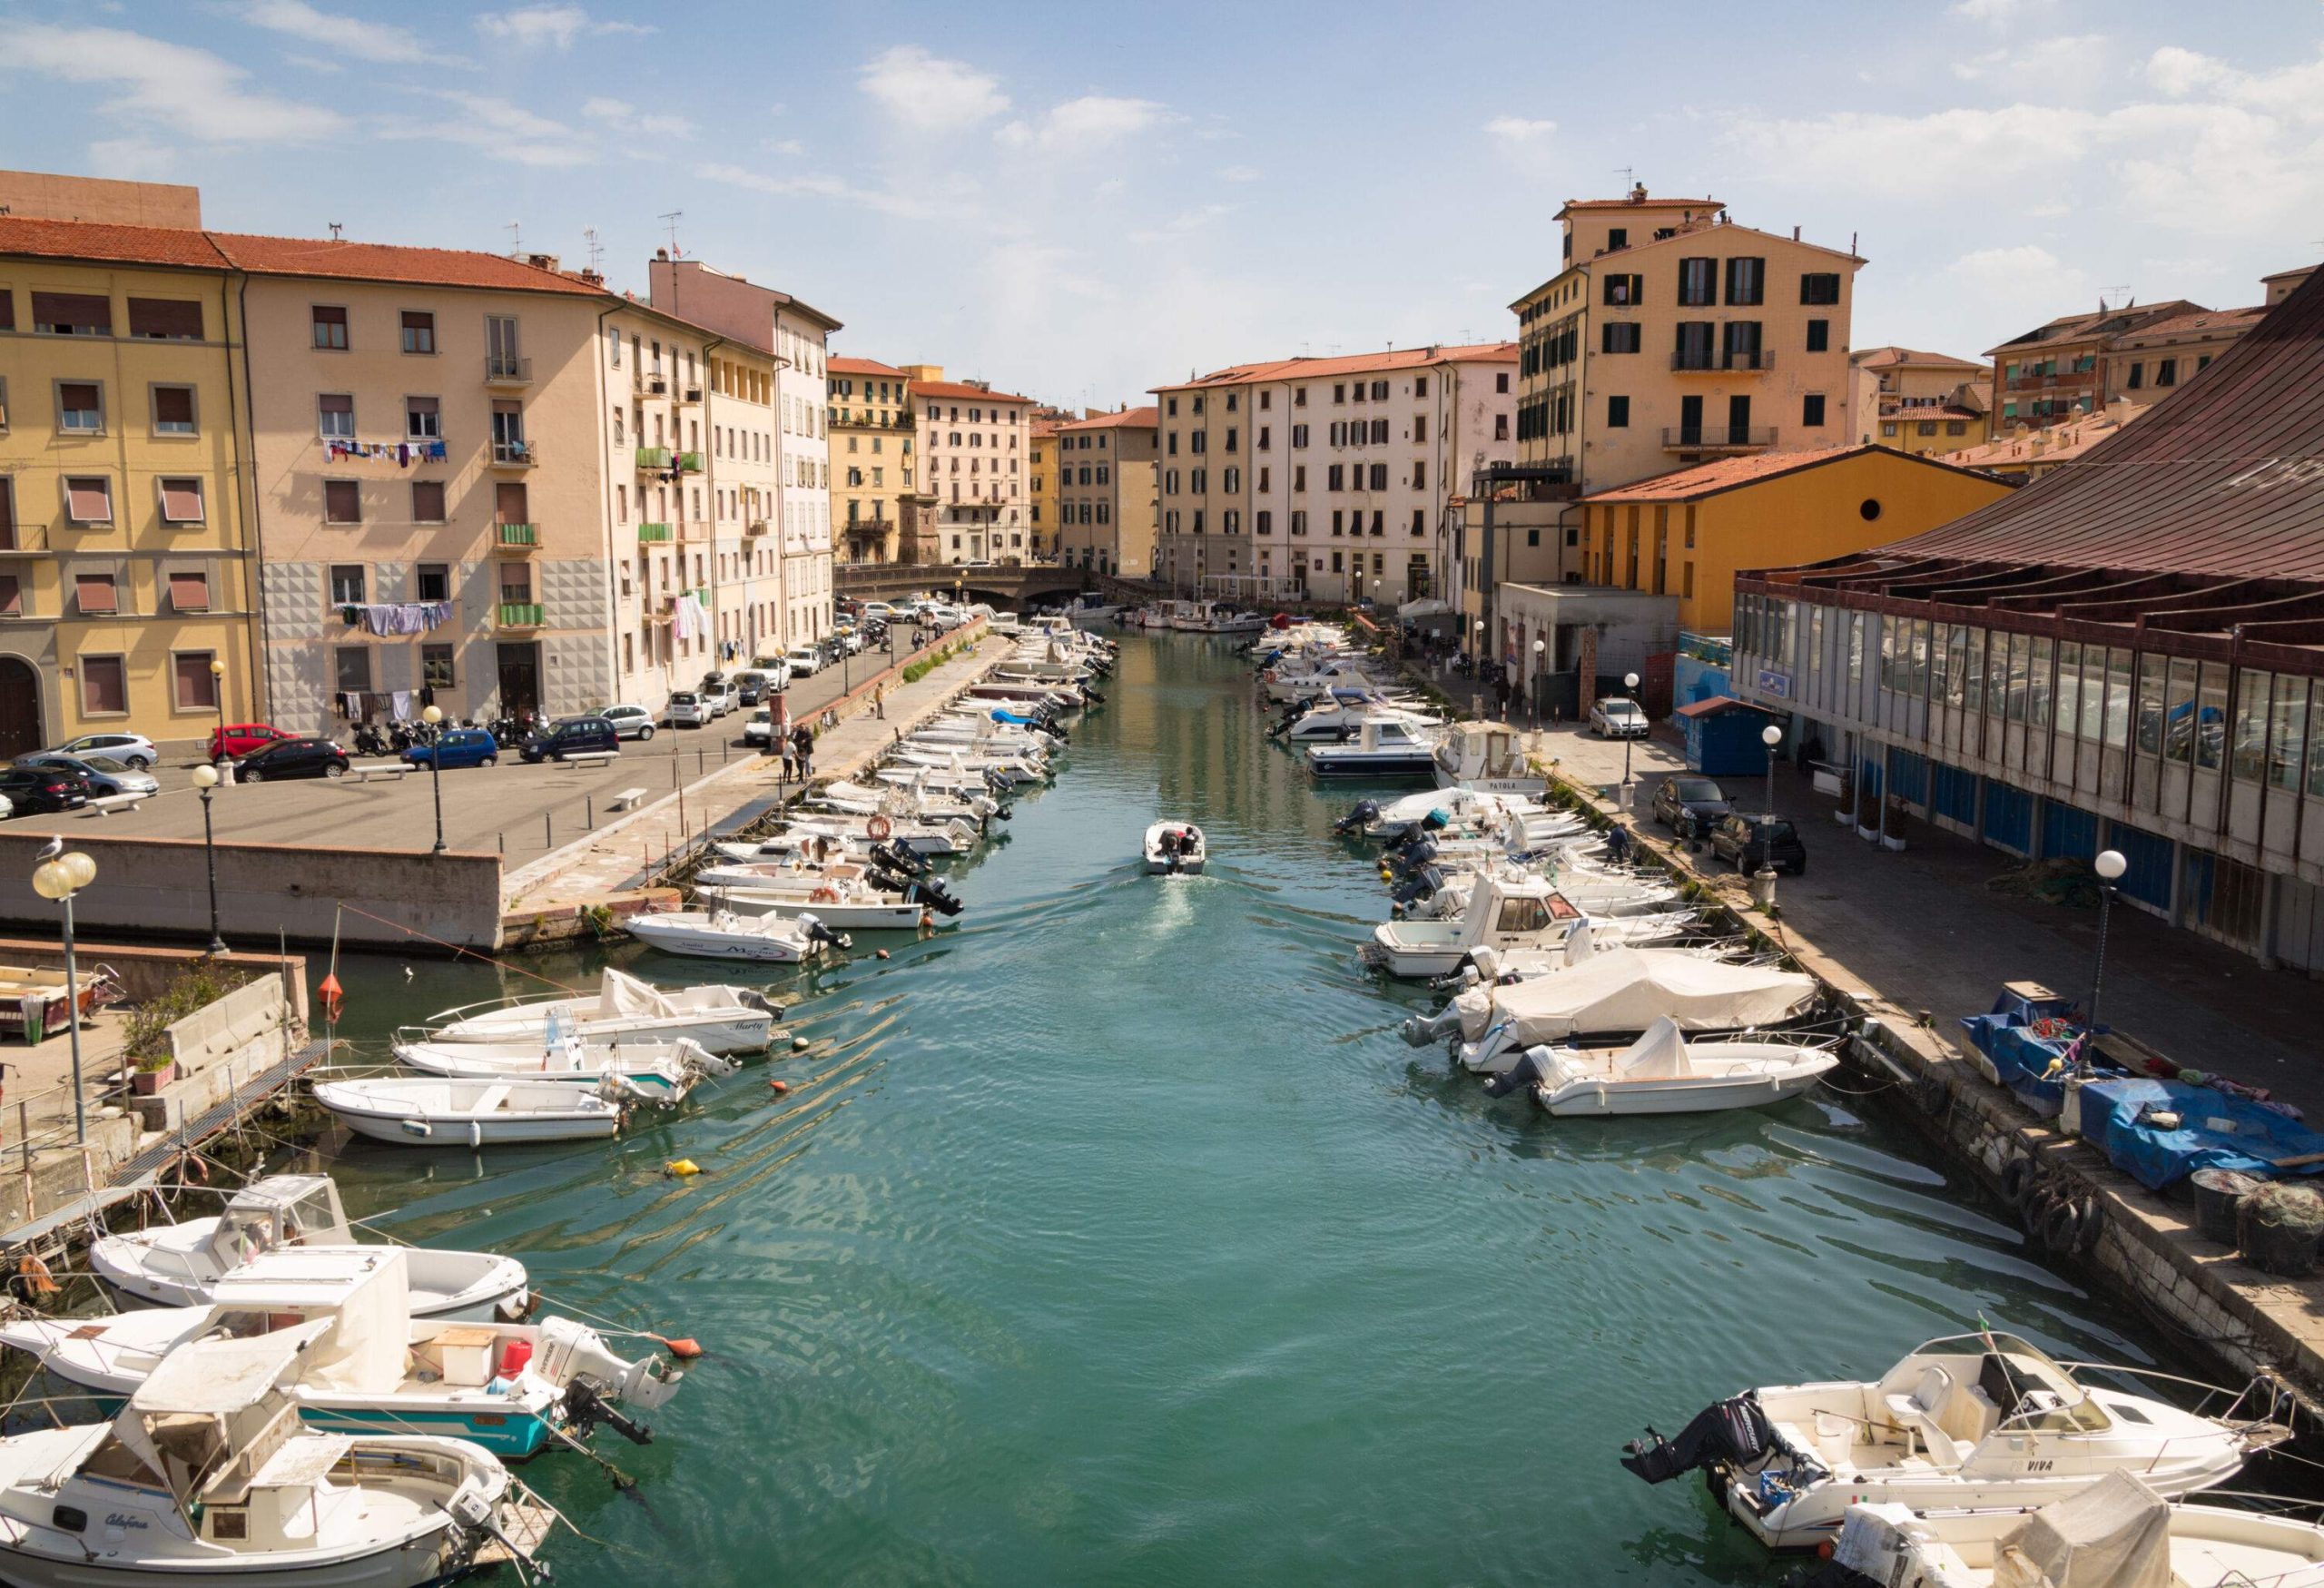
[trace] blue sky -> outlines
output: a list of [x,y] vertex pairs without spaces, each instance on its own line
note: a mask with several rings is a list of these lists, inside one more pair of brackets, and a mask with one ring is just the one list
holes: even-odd
[[2201,7],[2061,0],[1924,0],[1924,4],[1512,6],[1505,4],[831,5],[568,0],[353,5],[349,0],[0,0],[0,164],[198,183],[212,226],[258,231],[506,250],[517,222],[525,246],[581,263],[594,226],[614,286],[638,288],[672,210],[685,252],[797,294],[846,321],[841,351],[945,366],[1060,403],[1115,403],[1188,371],[1245,360],[1512,334],[1506,303],[1555,270],[1558,202],[1619,192],[1631,173],[1658,192],[1716,195],[1738,221],[1864,252],[1853,339],[1974,353],[2039,321],[2123,291],[2227,305],[2258,301],[2260,274],[2324,258],[2324,10],[2313,0]]

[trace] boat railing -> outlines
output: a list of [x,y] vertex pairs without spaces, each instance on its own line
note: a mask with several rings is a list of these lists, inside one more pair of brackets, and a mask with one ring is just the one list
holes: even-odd
[[2203,1409],[2216,1397],[2227,1397],[2227,1405],[2217,1420],[2230,1421],[2238,1408],[2257,1391],[2268,1395],[2270,1401],[2269,1415],[2253,1421],[2269,1421],[2286,1396],[2284,1389],[2260,1375],[2240,1390],[2155,1369],[2111,1363],[2079,1361],[2057,1361],[2055,1365],[2071,1375],[2081,1370],[2117,1374],[2131,1377],[2176,1385],[2202,1392],[2193,1406],[2185,1408],[2200,1415],[2209,1415]]

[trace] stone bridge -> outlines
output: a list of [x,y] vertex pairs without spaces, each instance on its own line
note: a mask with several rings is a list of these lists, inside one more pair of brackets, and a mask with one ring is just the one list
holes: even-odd
[[834,594],[861,600],[893,601],[918,594],[986,603],[997,608],[1013,610],[1095,591],[1109,601],[1137,603],[1155,598],[1158,590],[1088,569],[1046,564],[973,567],[940,564],[838,564],[834,569]]

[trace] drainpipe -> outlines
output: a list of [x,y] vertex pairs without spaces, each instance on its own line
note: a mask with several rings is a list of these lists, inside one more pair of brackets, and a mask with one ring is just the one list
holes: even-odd
[[[716,534],[717,488],[714,460],[717,454],[715,425],[712,448],[704,453],[705,485],[711,494],[709,589],[712,598],[709,605],[713,626],[714,662],[718,671],[724,671],[724,641],[718,634],[719,553]],[[703,349],[703,407],[704,421],[711,419],[707,397],[712,390],[710,353],[727,340],[722,336],[713,338]]]
[[[245,469],[243,457],[242,402],[236,393],[231,330],[234,322],[226,277],[221,274],[222,335],[227,340],[224,363],[229,407],[229,434],[234,440],[237,456],[234,475],[236,502],[244,508],[242,556],[243,595],[250,613],[263,634],[264,615],[260,586],[260,564],[255,532],[257,501],[255,466]],[[261,646],[252,646],[248,659],[250,700],[253,715],[262,716],[259,692]],[[247,321],[243,325],[243,345],[247,361]],[[251,434],[254,445],[254,413]]]
[[[249,400],[250,480],[250,538],[260,547],[256,569],[248,566],[251,559],[246,556],[246,587],[250,589],[258,618],[258,643],[250,660],[250,690],[253,708],[264,719],[274,715],[271,701],[265,699],[263,657],[270,646],[271,632],[260,577],[264,564],[262,519],[256,469],[254,388],[251,378],[247,308],[248,275],[241,276],[237,294],[243,370],[243,392]],[[231,404],[232,364],[231,350],[227,360]],[[222,309],[224,290],[222,281]]]
[[[614,543],[613,473],[619,471],[619,464],[601,480],[601,501],[607,578],[605,586],[609,669],[613,679],[612,700],[618,703],[627,691],[620,663],[620,622],[618,613],[617,549]],[[603,330],[609,316],[625,305],[615,299],[599,313],[591,351],[600,394],[598,411],[602,414],[607,407]]]

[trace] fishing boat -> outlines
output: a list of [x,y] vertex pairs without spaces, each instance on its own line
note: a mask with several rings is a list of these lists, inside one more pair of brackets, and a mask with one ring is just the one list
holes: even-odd
[[1436,1017],[1407,1019],[1401,1031],[1414,1047],[1450,1038],[1456,1058],[1471,1071],[1492,1074],[1506,1070],[1528,1048],[1601,1033],[1641,1031],[1666,1017],[1688,1032],[1766,1028],[1797,1018],[1812,1007],[1818,992],[1814,977],[1769,966],[1728,963],[1679,949],[1622,947],[1590,955],[1559,973],[1507,984],[1481,984],[1457,993]]
[[653,1090],[633,1087],[617,1076],[607,1076],[595,1090],[556,1081],[389,1077],[315,1083],[314,1100],[361,1137],[399,1145],[443,1148],[535,1143],[605,1138],[617,1134],[634,1100],[671,1102],[685,1095],[682,1082],[675,1079]]
[[648,1095],[676,1091],[679,1096],[700,1077],[730,1074],[739,1067],[734,1060],[715,1055],[689,1040],[589,1042],[553,1026],[547,1039],[531,1042],[448,1042],[400,1038],[390,1046],[397,1061],[424,1073],[456,1080],[515,1080],[595,1085],[616,1076]]
[[182,1582],[221,1588],[413,1588],[464,1575],[489,1543],[527,1560],[545,1540],[552,1513],[532,1502],[496,1455],[466,1440],[419,1435],[354,1437],[304,1430],[296,1403],[280,1387],[328,1325],[311,1324],[256,1336],[199,1341],[173,1352],[141,1384],[112,1423],[45,1429],[0,1438],[0,1578],[26,1588],[103,1588]]
[[[162,1307],[205,1305],[212,1301],[216,1282],[258,1254],[281,1248],[327,1248],[359,1257],[381,1248],[359,1245],[345,1217],[334,1182],[320,1175],[277,1175],[261,1178],[231,1196],[220,1216],[99,1238],[91,1247],[92,1267],[108,1285],[140,1300]],[[523,1317],[530,1303],[525,1267],[513,1258],[480,1252],[415,1248],[408,1252],[407,1277],[414,1316],[436,1319],[476,1321]]]
[[130,1396],[177,1350],[200,1341],[250,1338],[321,1323],[283,1387],[312,1430],[359,1434],[423,1432],[468,1439],[505,1458],[528,1458],[547,1445],[578,1439],[602,1420],[639,1444],[651,1438],[633,1414],[655,1409],[675,1395],[683,1376],[657,1356],[625,1360],[594,1329],[555,1317],[537,1324],[456,1322],[412,1316],[405,1250],[377,1247],[350,1255],[294,1249],[266,1253],[222,1280],[210,1307],[138,1309],[104,1319],[24,1317],[0,1326],[0,1343],[28,1352],[54,1376],[104,1395]]
[[1152,824],[1146,831],[1143,848],[1145,868],[1147,874],[1197,875],[1203,872],[1206,858],[1206,840],[1202,831],[1192,824],[1164,822]]
[[[1544,951],[1573,960],[1624,943],[1648,941],[1669,929],[1661,917],[1652,914],[1601,920],[1590,916],[1561,893],[1551,880],[1537,875],[1495,873],[1478,878],[1461,913],[1453,918],[1392,921],[1379,925],[1361,953],[1367,963],[1397,978],[1423,980],[1450,974],[1477,951]],[[1680,911],[1679,916],[1691,921],[1693,911]]]
[[1439,786],[1538,798],[1547,794],[1547,775],[1534,768],[1524,752],[1521,736],[1512,725],[1502,722],[1465,722],[1452,725],[1435,754],[1435,776]]
[[1749,1036],[1689,1041],[1674,1019],[1659,1016],[1635,1041],[1620,1048],[1535,1045],[1525,1049],[1486,1085],[1489,1095],[1499,1097],[1524,1090],[1546,1111],[1560,1118],[1711,1112],[1768,1105],[1799,1096],[1837,1065],[1836,1036],[1787,1039]]
[[2166,1501],[2135,1475],[2117,1471],[2078,1495],[2034,1510],[1951,1511],[1921,1514],[1895,1504],[1856,1504],[1846,1511],[1829,1560],[1801,1582],[1806,1588],[2324,1588],[2324,1525],[2292,1516]]
[[2115,1472],[2135,1472],[2155,1493],[2171,1499],[2227,1482],[2250,1455],[2284,1441],[2290,1431],[2263,1416],[2237,1416],[2250,1399],[2273,1407],[2269,1393],[2256,1385],[2213,1418],[2163,1401],[2081,1383],[2071,1369],[2016,1336],[1981,1331],[1925,1343],[1875,1382],[1826,1382],[1755,1389],[1709,1408],[1674,1440],[1653,1434],[1626,1448],[1621,1464],[1652,1484],[1699,1468],[1729,1514],[1763,1544],[1778,1549],[1813,1548],[1835,1536],[1850,1503],[1896,1504],[1919,1513],[2036,1507],[2080,1494]]
[[636,937],[661,952],[691,957],[744,960],[782,963],[802,963],[852,946],[844,934],[833,934],[812,913],[793,917],[750,916],[716,909],[642,914],[628,918],[624,924]]
[[665,990],[617,970],[606,968],[595,996],[566,996],[467,1006],[427,1017],[425,1039],[432,1042],[501,1043],[545,1039],[552,1021],[586,1043],[685,1039],[718,1054],[762,1050],[783,1035],[774,1029],[778,1007],[755,990],[738,986],[709,984]]
[[1310,774],[1318,779],[1362,778],[1384,781],[1432,775],[1435,744],[1423,729],[1395,717],[1384,717],[1375,714],[1364,719],[1359,727],[1342,730],[1348,736],[1335,742],[1312,742],[1305,752]]

